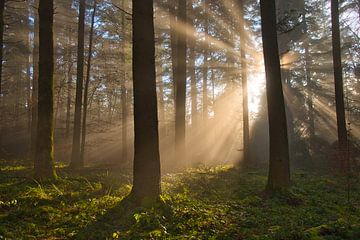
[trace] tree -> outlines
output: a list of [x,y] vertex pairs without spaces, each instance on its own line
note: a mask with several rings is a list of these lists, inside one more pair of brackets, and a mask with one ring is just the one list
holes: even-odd
[[[126,162],[126,166],[130,166],[128,159],[127,138],[127,126],[128,128],[127,119],[128,115],[126,114],[128,113],[127,106],[127,99],[126,78],[126,52],[125,48],[126,44],[125,40],[126,32],[125,16],[125,12],[122,12],[121,19],[121,29],[122,33],[121,48],[122,52],[121,57],[121,62],[123,65],[122,77],[120,89],[121,89],[121,101],[122,117],[121,115],[122,123],[122,160]],[[125,0],[122,0],[122,9],[125,9]]]
[[80,0],[79,12],[78,33],[77,61],[77,72],[76,87],[75,108],[74,125],[73,140],[71,160],[70,166],[73,168],[80,168],[84,166],[84,163],[81,158],[80,151],[80,145],[81,123],[82,97],[83,89],[83,79],[84,57],[84,42],[85,20],[85,12],[86,8],[85,4],[85,0]]
[[3,46],[4,26],[4,16],[5,4],[5,0],[1,0],[3,1],[0,1],[0,97],[2,97],[2,75],[3,57]]
[[248,102],[248,98],[247,75],[247,70],[246,49],[247,45],[246,40],[245,26],[244,9],[244,0],[240,0],[239,4],[240,16],[240,46],[241,68],[242,87],[243,105],[243,159],[244,163],[248,164],[250,160],[249,157],[249,144],[250,140],[249,127],[249,119]]
[[[343,80],[342,72],[341,53],[341,48],[339,20],[339,4],[338,0],[331,0],[331,10],[332,32],[332,41],[333,63],[334,72],[335,92],[336,109],[337,125],[338,141],[339,153],[342,157],[346,154],[347,148],[347,133],[346,124],[344,103]],[[341,170],[344,170],[344,162],[345,158],[341,158]]]
[[[186,91],[186,53],[187,49],[186,42],[186,32],[177,33],[177,44],[176,57],[177,61],[175,84],[175,147],[175,153],[177,157],[184,157],[185,153],[185,125]],[[185,25],[186,21],[186,1],[180,0],[178,2],[178,11],[177,26]]]
[[40,0],[38,9],[39,15],[39,68],[38,103],[38,118],[36,140],[36,152],[34,165],[35,175],[36,179],[41,179],[56,178],[56,175],[54,165],[54,152],[53,135],[54,131],[53,124],[53,73],[54,69],[53,50],[53,1],[47,0]]
[[203,68],[203,76],[202,93],[203,97],[202,101],[203,107],[203,121],[206,121],[208,118],[208,62],[209,48],[208,39],[209,29],[208,8],[208,0],[204,0],[204,12],[205,16],[204,23],[204,29],[205,39],[203,53],[204,57]]
[[287,189],[290,185],[289,149],[288,145],[287,127],[284,98],[282,89],[281,72],[277,37],[275,0],[260,0],[262,36],[263,42],[263,48],[266,76],[266,89],[268,105],[269,132],[270,144],[269,171],[267,189],[269,192],[279,189]]
[[130,195],[139,203],[146,199],[157,199],[161,193],[160,182],[161,175],[160,170],[159,137],[158,132],[157,100],[156,93],[155,53],[154,29],[153,14],[153,1],[133,0],[133,77],[134,109],[134,119],[135,141],[134,146],[135,150],[134,154],[133,187]]
[[88,100],[88,92],[90,79],[91,65],[92,56],[93,50],[92,52],[93,42],[93,37],[94,27],[96,12],[97,3],[96,0],[94,0],[93,6],[93,10],[91,18],[91,24],[89,36],[89,46],[87,64],[86,76],[84,92],[84,97],[82,126],[81,137],[80,160],[83,165],[84,161],[85,145],[86,137],[86,122],[87,118]]

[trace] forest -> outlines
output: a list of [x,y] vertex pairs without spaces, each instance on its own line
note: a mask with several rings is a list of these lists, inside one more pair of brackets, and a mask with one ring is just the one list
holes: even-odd
[[0,0],[0,239],[143,239],[298,240],[356,240],[360,238],[360,0]]

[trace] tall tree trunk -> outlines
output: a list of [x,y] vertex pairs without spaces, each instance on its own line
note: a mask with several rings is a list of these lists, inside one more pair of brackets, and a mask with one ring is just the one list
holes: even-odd
[[38,109],[38,120],[36,146],[36,156],[34,164],[35,176],[38,179],[56,178],[56,175],[54,165],[54,154],[53,135],[54,131],[53,124],[53,73],[54,69],[53,50],[53,0],[40,0],[38,9],[39,15],[39,76]]
[[[197,89],[196,68],[195,64],[196,54],[196,34],[195,30],[192,31],[194,31],[189,39],[189,45],[190,49],[189,56],[189,64],[188,69],[191,81],[191,120],[192,128],[196,130],[197,124]],[[195,19],[188,17],[188,24],[194,27],[195,23]]]
[[202,101],[203,105],[203,121],[206,121],[208,118],[208,57],[209,53],[208,40],[209,29],[208,12],[208,4],[207,0],[204,0],[205,21],[204,25],[205,41],[204,45],[205,45],[203,50],[204,52],[203,74],[203,80],[202,93],[203,97]]
[[243,160],[246,165],[249,164],[250,159],[249,156],[249,144],[250,140],[249,125],[249,115],[248,104],[247,69],[246,51],[247,45],[246,37],[247,38],[244,26],[245,26],[244,9],[244,5],[243,0],[240,0],[239,4],[240,18],[241,23],[240,24],[240,44],[241,66],[242,85],[243,119]]
[[278,47],[276,24],[276,15],[275,0],[260,0],[263,47],[266,76],[266,87],[268,106],[269,132],[270,144],[269,174],[268,179],[267,190],[271,192],[278,189],[287,189],[290,185],[290,181],[289,152],[287,130],[287,123],[286,119],[284,97],[282,87],[280,63]]
[[84,92],[83,116],[82,123],[82,130],[81,132],[82,136],[81,143],[80,156],[81,162],[83,165],[84,161],[85,144],[86,138],[86,126],[88,103],[88,91],[90,79],[91,62],[92,58],[93,37],[94,27],[96,12],[96,7],[97,3],[96,0],[94,0],[93,6],[93,10],[91,20],[91,24],[89,38],[89,46],[87,64],[87,68],[85,85]]
[[[186,52],[187,48],[186,43],[186,32],[182,32],[177,34],[178,38],[177,39],[177,71],[175,94],[175,150],[175,155],[182,159],[186,158],[185,155],[185,119],[186,97]],[[177,18],[178,25],[186,23],[186,1],[178,0],[178,20]]]
[[[125,47],[126,41],[125,34],[126,36],[125,14],[123,11],[121,18],[122,23],[122,36],[121,47],[122,51],[121,60],[123,68],[122,75],[122,79],[120,89],[121,87],[121,101],[122,117],[121,115],[122,123],[122,161],[124,161],[127,167],[130,167],[130,161],[128,161],[127,134],[128,136],[127,129],[127,116],[128,118],[127,112],[128,114],[127,105],[127,99],[126,78],[126,56],[125,58],[126,51]],[[125,0],[122,0],[122,9],[125,9]]]
[[335,86],[336,114],[337,118],[337,124],[339,151],[340,156],[343,156],[340,160],[341,169],[343,172],[345,165],[345,157],[347,149],[347,134],[345,113],[344,102],[343,77],[342,75],[341,50],[340,29],[339,24],[339,4],[338,0],[331,0],[331,10],[332,32],[332,37],[333,59],[334,76]]
[[80,0],[79,12],[78,33],[77,61],[77,74],[76,87],[75,110],[74,123],[73,140],[71,160],[70,167],[75,169],[77,168],[81,168],[85,165],[81,159],[80,152],[80,145],[81,123],[82,97],[83,87],[83,79],[84,57],[84,39],[85,17],[85,0]]
[[5,0],[1,0],[0,3],[0,99],[2,96],[2,75],[3,57],[3,46],[4,26],[4,16],[5,4]]
[[67,66],[67,94],[66,113],[66,124],[65,137],[68,138],[70,133],[70,125],[71,111],[71,107],[72,87],[72,69],[73,65],[72,60],[71,39],[71,26],[68,26],[68,30],[67,49],[67,53],[66,55],[68,63]]
[[154,21],[153,23],[153,1],[133,0],[133,69],[134,113],[134,118],[135,140],[134,144],[135,150],[134,155],[133,186],[131,196],[134,197],[136,202],[140,203],[147,198],[153,200],[158,199],[161,191],[160,182],[161,175],[160,172],[160,161],[159,146],[158,125],[157,108],[156,85],[155,60]]
[[[30,148],[30,152],[33,163],[35,161],[36,145],[37,124],[38,108],[38,83],[39,71],[38,67],[39,55],[39,28],[38,15],[35,10],[33,13],[34,14],[33,19],[34,17],[34,27],[33,50],[32,55],[33,53],[33,59],[32,66],[33,64],[32,86],[32,99],[31,103],[32,111],[31,125]],[[38,5],[37,0],[33,1],[34,6]]]
[[175,88],[177,76],[177,42],[178,38],[177,27],[177,16],[176,12],[177,8],[176,7],[178,4],[177,0],[168,0],[169,2],[169,12],[170,32],[170,37],[171,57],[172,65],[173,85],[173,93],[174,105],[176,104],[175,101]]

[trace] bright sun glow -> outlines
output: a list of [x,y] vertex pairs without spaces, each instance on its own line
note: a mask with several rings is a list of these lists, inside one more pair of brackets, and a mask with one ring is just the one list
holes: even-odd
[[248,84],[249,102],[249,110],[251,115],[255,115],[259,113],[261,105],[261,98],[264,92],[265,88],[265,74],[261,72],[257,72],[250,76]]

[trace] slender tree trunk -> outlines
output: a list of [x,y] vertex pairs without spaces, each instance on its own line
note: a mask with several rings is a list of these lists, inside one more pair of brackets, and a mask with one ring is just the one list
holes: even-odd
[[243,160],[245,164],[249,164],[250,159],[249,156],[249,144],[250,140],[249,125],[249,115],[248,104],[247,69],[246,51],[247,45],[245,27],[244,9],[244,5],[243,0],[240,0],[239,4],[240,10],[240,44],[241,66],[242,86],[243,108]]
[[192,41],[191,39],[191,46],[189,56],[189,67],[191,82],[191,117],[192,125],[193,129],[196,129],[197,125],[197,86],[196,71],[195,60],[196,56],[195,47],[196,43],[194,38]]
[[176,5],[178,4],[177,0],[169,0],[170,4],[169,5],[169,12],[170,32],[170,37],[171,55],[172,65],[173,85],[173,98],[175,103],[175,89],[175,88],[177,76],[177,65],[178,67],[177,60],[177,46],[178,34],[176,29],[177,27],[177,22]]
[[[186,52],[187,48],[186,43],[186,33],[177,33],[178,38],[177,39],[177,71],[175,94],[175,104],[176,102],[175,111],[175,155],[182,159],[186,159],[185,152],[185,122],[186,88]],[[178,24],[185,24],[186,20],[186,1],[178,0]]]
[[284,97],[282,89],[281,73],[278,46],[276,26],[276,15],[275,0],[260,0],[263,47],[266,76],[266,83],[268,107],[269,130],[270,144],[269,174],[268,179],[267,190],[271,192],[278,189],[287,189],[290,185],[290,181],[289,152],[287,130],[287,123],[286,119]]
[[333,59],[334,76],[335,86],[336,114],[337,118],[338,143],[339,145],[339,153],[341,157],[340,162],[341,167],[341,171],[343,171],[345,166],[345,157],[347,149],[348,140],[347,139],[347,134],[345,112],[344,101],[343,78],[342,74],[341,45],[340,35],[339,18],[339,4],[338,0],[331,0],[331,10],[332,32],[332,37]]
[[[192,128],[196,130],[197,124],[197,89],[196,68],[195,64],[196,54],[196,34],[195,29],[191,36],[188,40],[190,49],[189,56],[189,64],[188,69],[191,81],[191,120]],[[192,26],[196,25],[195,24],[195,20],[188,17],[188,24]]]
[[54,166],[53,131],[54,133],[53,122],[53,73],[54,69],[53,50],[53,0],[40,0],[38,9],[39,15],[39,71],[38,114],[37,136],[36,145],[36,156],[34,164],[35,176],[38,179],[56,178],[56,175]]
[[76,89],[75,110],[74,123],[73,140],[71,160],[70,167],[75,169],[78,168],[83,168],[84,164],[81,159],[80,152],[80,146],[81,124],[82,97],[83,87],[83,80],[84,58],[84,39],[85,17],[85,0],[80,0],[79,14],[78,31],[78,37],[77,60],[77,72]]
[[87,64],[87,68],[85,85],[84,92],[83,116],[82,123],[82,129],[81,133],[82,135],[81,144],[80,155],[81,163],[84,164],[85,140],[86,142],[86,126],[88,103],[88,91],[90,79],[91,62],[92,58],[93,37],[94,27],[96,12],[96,7],[97,3],[96,0],[95,0],[93,4],[93,10],[91,19],[91,23],[89,39],[89,46]]
[[4,18],[5,2],[6,2],[5,0],[1,0],[0,3],[0,99],[2,96],[2,75],[3,57],[3,46],[4,26]]
[[[39,72],[38,68],[39,56],[39,28],[38,15],[35,10],[34,13],[34,17],[33,15],[34,21],[34,25],[33,52],[33,60],[32,65],[33,65],[32,88],[32,98],[31,105],[32,109],[31,128],[30,145],[31,157],[33,162],[35,161],[36,143],[37,126],[38,108],[38,82]],[[33,0],[34,6],[38,5],[37,0]]]
[[[121,115],[122,123],[122,161],[124,161],[126,165],[126,166],[130,167],[130,161],[128,161],[127,134],[128,136],[127,129],[128,125],[127,120],[128,115],[126,114],[128,113],[127,106],[127,99],[126,78],[126,59],[125,57],[126,51],[125,47],[126,41],[125,37],[126,33],[125,17],[125,13],[123,12],[121,17],[122,25],[122,36],[121,47],[122,51],[121,60],[123,68],[122,75],[122,79],[120,89],[121,87],[121,101],[122,117]],[[122,0],[122,9],[125,9],[125,0]]]
[[135,143],[134,162],[133,186],[131,194],[135,199],[136,202],[140,203],[147,199],[153,200],[158,199],[161,191],[160,182],[160,161],[159,146],[158,125],[157,108],[156,85],[155,60],[154,21],[153,23],[153,1],[133,0],[133,56],[134,112]]
[[209,24],[208,17],[208,4],[207,0],[204,0],[205,18],[204,28],[205,38],[204,54],[203,73],[203,84],[202,88],[203,102],[203,121],[206,121],[208,118],[208,57],[209,53],[208,44]]
[[67,68],[67,95],[66,114],[66,130],[65,134],[66,138],[68,138],[70,133],[70,128],[71,108],[72,88],[72,69],[73,65],[72,60],[71,39],[71,26],[68,26],[68,30],[67,57],[68,64]]

